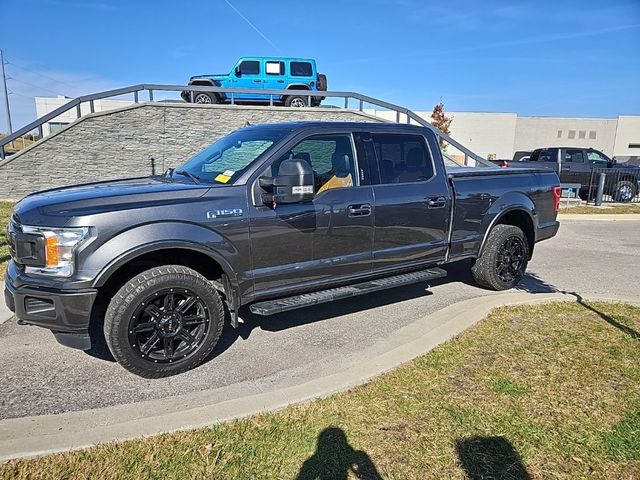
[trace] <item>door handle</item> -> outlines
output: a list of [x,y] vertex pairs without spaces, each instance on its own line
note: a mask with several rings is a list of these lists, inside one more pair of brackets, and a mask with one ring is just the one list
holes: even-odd
[[361,204],[359,205],[349,205],[347,209],[349,217],[369,216],[371,213],[371,204]]
[[260,83],[263,81],[261,80],[254,80],[255,83]]
[[284,80],[277,80],[278,83],[284,83]]
[[428,197],[427,202],[428,208],[442,208],[446,206],[447,201],[445,197]]

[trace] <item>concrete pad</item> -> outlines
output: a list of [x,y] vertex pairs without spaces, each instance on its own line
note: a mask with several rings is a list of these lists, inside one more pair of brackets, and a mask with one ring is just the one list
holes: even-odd
[[[562,300],[575,301],[575,296],[561,293],[539,294],[520,292],[509,292],[484,296],[456,303],[418,320],[394,332],[365,351],[365,355],[359,360],[334,373],[289,387],[247,395],[234,393],[234,386],[195,392],[183,395],[132,404],[59,414],[8,419],[0,422],[0,462],[15,458],[28,457],[88,447],[103,442],[118,441],[169,432],[208,426],[221,422],[262,412],[278,410],[293,404],[305,402],[351,388],[412,359],[432,349],[480,321],[494,308],[505,305],[541,303]],[[589,297],[588,300],[611,300],[638,303],[637,299]],[[217,397],[226,399],[215,403],[210,400]]]
[[566,221],[640,221],[640,214],[570,214],[564,214],[560,213],[557,220],[561,222]]

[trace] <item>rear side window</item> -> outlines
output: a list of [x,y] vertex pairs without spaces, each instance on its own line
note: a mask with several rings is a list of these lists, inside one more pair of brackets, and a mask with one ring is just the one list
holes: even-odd
[[381,182],[383,184],[418,182],[430,179],[434,174],[432,158],[422,136],[416,135],[374,134],[373,140],[379,165]]
[[531,161],[548,162],[557,162],[557,149],[544,149],[546,150],[535,151],[532,155],[530,159]]
[[243,75],[258,75],[260,72],[260,66],[258,61],[244,61],[240,63],[240,73]]
[[569,149],[565,151],[564,160],[565,162],[576,163],[584,163],[584,159],[582,150],[573,149]]
[[267,61],[265,65],[266,65],[266,74],[271,75],[284,75],[284,62],[279,62]]
[[294,62],[296,61],[290,63],[291,76],[310,77],[312,76],[312,68],[311,63],[307,62]]

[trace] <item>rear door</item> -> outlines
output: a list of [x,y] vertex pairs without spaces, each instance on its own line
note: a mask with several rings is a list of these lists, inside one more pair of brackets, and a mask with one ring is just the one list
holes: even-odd
[[426,130],[422,133],[373,133],[371,137],[377,161],[379,181],[373,187],[375,206],[373,261],[373,270],[387,270],[423,264],[434,264],[444,260],[447,248],[447,237],[451,208],[451,195],[436,139],[430,131]]
[[[264,88],[267,90],[283,90],[286,86],[285,62],[276,60],[265,60],[264,81]],[[279,98],[274,97],[274,101],[278,101]],[[269,98],[266,95],[265,98]]]

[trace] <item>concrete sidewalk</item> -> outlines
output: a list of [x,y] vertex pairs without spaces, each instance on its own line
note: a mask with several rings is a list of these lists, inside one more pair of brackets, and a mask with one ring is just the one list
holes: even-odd
[[558,213],[558,220],[560,222],[569,220],[572,221],[640,221],[640,214],[570,214]]
[[13,314],[6,305],[4,301],[4,290],[5,286],[3,281],[0,281],[0,325],[4,323],[13,317]]

